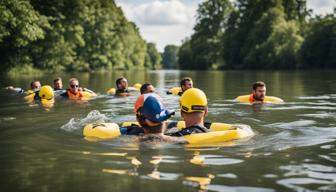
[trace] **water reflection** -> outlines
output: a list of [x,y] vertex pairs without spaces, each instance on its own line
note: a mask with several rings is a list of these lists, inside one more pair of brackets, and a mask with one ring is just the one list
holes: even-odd
[[[333,71],[327,72],[315,72],[225,71],[213,71],[209,72],[199,71],[124,71],[120,72],[87,74],[62,74],[63,80],[75,76],[79,78],[82,85],[100,93],[101,96],[84,105],[63,101],[56,101],[54,107],[47,111],[40,107],[28,107],[22,97],[0,90],[0,142],[2,146],[0,156],[0,172],[7,177],[0,178],[0,183],[4,191],[45,191],[49,190],[64,191],[74,190],[85,191],[132,191],[136,189],[140,191],[195,191],[199,190],[220,191],[335,191],[336,133],[335,115],[336,111],[336,79]],[[107,89],[115,86],[115,79],[120,76],[126,76],[131,84],[135,83],[151,82],[163,97],[166,105],[177,112],[174,121],[181,120],[178,109],[179,97],[165,94],[166,89],[177,86],[180,77],[189,76],[194,79],[195,86],[205,90],[209,99],[209,113],[206,119],[211,122],[219,122],[250,125],[256,134],[252,139],[238,142],[230,142],[215,146],[184,146],[178,145],[148,146],[140,145],[135,137],[121,137],[117,139],[93,142],[87,141],[82,137],[82,129],[86,124],[94,122],[116,122],[135,121],[133,106],[137,94],[124,98],[116,98],[105,94]],[[268,94],[282,97],[286,102],[280,105],[264,105],[254,106],[237,104],[233,100],[236,96],[249,93],[251,84],[257,80],[264,80],[268,86]],[[8,83],[26,88],[31,79],[38,78],[45,84],[52,82],[53,75],[35,77],[1,77],[0,85],[4,88]]]

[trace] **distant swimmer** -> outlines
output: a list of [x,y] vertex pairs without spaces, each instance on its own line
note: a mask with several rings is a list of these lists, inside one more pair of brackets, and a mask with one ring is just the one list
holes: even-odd
[[96,94],[90,90],[91,91],[88,91],[84,88],[80,88],[78,79],[74,78],[71,78],[69,81],[69,88],[65,90],[67,91],[61,94],[63,97],[75,100],[84,100],[88,99],[93,96],[96,96]]
[[34,93],[40,90],[41,86],[41,85],[40,81],[36,80],[35,80],[30,83],[30,90],[25,91],[23,88],[16,87],[10,86],[6,87],[6,89],[19,93],[24,94],[28,94],[26,95],[33,93]]
[[153,85],[149,83],[146,83],[142,85],[140,89],[140,93],[143,94],[150,93],[154,93],[155,91],[155,89]]
[[63,87],[62,78],[59,77],[53,80],[53,87],[55,95],[56,96],[62,96],[60,95],[66,92],[65,88],[64,90]]
[[129,87],[128,82],[128,80],[124,77],[120,77],[116,80],[115,85],[116,83],[116,88],[113,87],[108,89],[107,92],[108,95],[121,96],[127,96],[131,95],[131,92],[137,92],[141,89],[140,88],[142,85],[138,83],[136,83],[131,87]]
[[160,96],[154,93],[149,93],[141,95],[137,98],[134,109],[138,123],[140,124],[144,131],[144,135],[139,139],[144,142],[158,142],[179,143],[188,143],[183,137],[173,137],[164,135],[166,127],[166,120],[170,118],[174,113],[174,112],[167,110],[162,104]]
[[180,87],[176,87],[172,88],[166,92],[168,93],[166,94],[172,94],[181,96],[185,91],[191,88],[193,88],[193,82],[191,78],[189,77],[184,77],[184,78],[180,80]]
[[266,96],[266,85],[265,83],[261,81],[256,81],[252,86],[252,93],[249,95],[245,95],[237,97],[235,100],[242,103],[279,103],[283,102],[283,100],[277,97],[271,96]]

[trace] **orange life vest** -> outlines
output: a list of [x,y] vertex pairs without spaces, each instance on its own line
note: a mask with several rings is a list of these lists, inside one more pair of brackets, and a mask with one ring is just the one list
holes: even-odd
[[68,89],[67,90],[67,94],[70,99],[79,99],[84,96],[82,94],[79,90],[76,94],[72,92]]

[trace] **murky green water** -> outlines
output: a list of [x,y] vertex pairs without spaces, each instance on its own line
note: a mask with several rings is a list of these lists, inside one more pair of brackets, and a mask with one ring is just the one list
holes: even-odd
[[[17,95],[4,90],[0,90],[0,184],[2,191],[197,191],[201,190],[222,191],[336,191],[336,71],[271,72],[241,71],[217,72],[159,71],[153,72],[129,71],[123,72],[96,74],[64,74],[36,76],[1,77],[0,86],[14,85],[27,88],[31,79],[40,79],[43,84],[51,84],[53,78],[60,76],[65,80],[73,76],[78,77],[82,86],[93,89],[102,95],[86,104],[77,104],[67,101],[58,101],[50,111],[36,105],[32,107],[25,104],[21,95]],[[86,124],[97,120],[111,122],[134,121],[133,108],[136,95],[125,98],[116,98],[104,95],[107,89],[114,86],[114,80],[121,75],[126,76],[130,83],[152,82],[163,97],[166,105],[171,109],[178,109],[178,97],[164,94],[167,89],[177,85],[180,77],[189,76],[193,78],[195,86],[204,90],[208,96],[210,107],[207,121],[246,124],[251,126],[256,135],[248,141],[230,143],[222,147],[189,148],[179,145],[158,146],[154,147],[138,145],[133,137],[123,137],[119,139],[96,142],[86,141],[82,136],[82,128]],[[235,96],[249,93],[251,84],[257,80],[264,80],[267,84],[268,95],[278,96],[286,100],[285,104],[254,107],[233,103]],[[177,114],[173,119],[178,120],[181,116]]]

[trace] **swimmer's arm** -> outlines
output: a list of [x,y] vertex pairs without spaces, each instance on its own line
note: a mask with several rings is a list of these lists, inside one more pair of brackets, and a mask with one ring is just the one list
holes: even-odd
[[5,89],[13,91],[21,94],[25,93],[25,91],[21,88],[10,86],[6,87],[5,88]]

